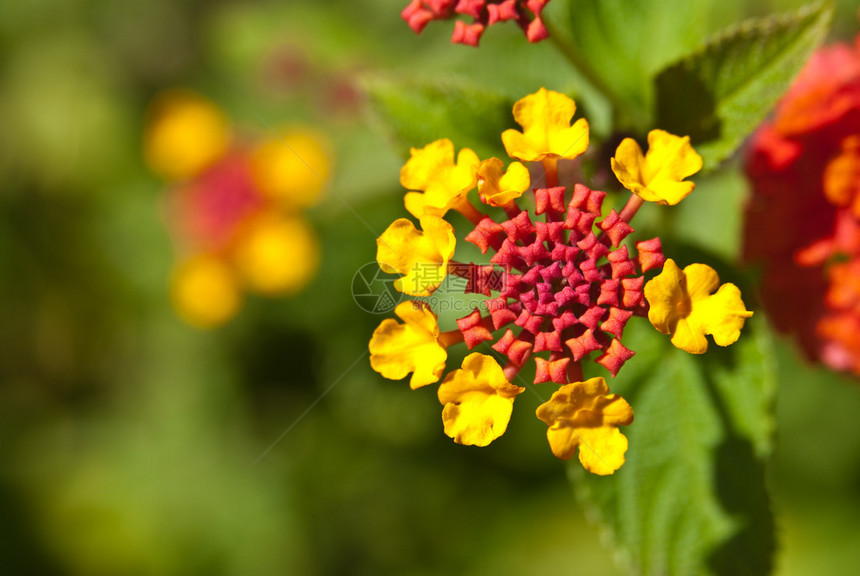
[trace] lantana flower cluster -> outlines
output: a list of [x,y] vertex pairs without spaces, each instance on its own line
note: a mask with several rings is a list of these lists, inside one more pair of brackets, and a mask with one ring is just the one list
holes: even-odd
[[832,368],[860,374],[860,230],[860,39],[860,35],[852,44],[837,43],[816,52],[777,108],[774,118],[760,129],[753,140],[747,170],[754,191],[746,213],[745,256],[749,261],[760,262],[763,272],[761,285],[763,301],[778,329],[794,335],[810,358],[820,360]]
[[187,322],[202,329],[220,326],[235,316],[240,309],[244,291],[271,296],[292,293],[304,287],[315,274],[319,259],[319,247],[315,232],[301,212],[318,201],[330,171],[330,159],[323,139],[308,130],[286,130],[271,138],[251,139],[237,136],[223,112],[212,102],[192,92],[179,90],[163,93],[153,102],[145,134],[144,153],[151,170],[169,182],[166,213],[176,241],[179,257],[171,283],[171,295],[176,312]]
[[[611,392],[603,376],[583,380],[583,363],[592,359],[613,377],[635,353],[622,343],[625,324],[634,316],[646,317],[679,348],[698,354],[708,349],[707,333],[721,346],[735,342],[749,313],[732,283],[720,286],[716,271],[701,263],[682,268],[664,257],[659,237],[634,242],[635,253],[626,240],[633,231],[631,220],[645,200],[673,206],[694,190],[694,183],[684,180],[701,169],[702,161],[687,139],[656,129],[649,134],[646,154],[632,138],[623,140],[610,164],[619,181],[632,194],[620,212],[602,210],[606,193],[561,179],[558,161],[577,159],[589,145],[589,126],[585,119],[574,120],[576,103],[564,94],[542,89],[516,102],[512,114],[522,130],[508,129],[500,136],[511,161],[506,165],[499,157],[482,160],[468,147],[455,154],[455,145],[445,138],[414,150],[401,171],[405,207],[419,223],[400,217],[378,238],[377,260],[383,271],[400,275],[394,286],[405,294],[423,298],[435,292],[449,273],[467,278],[465,292],[485,296],[484,304],[456,321],[456,327],[443,332],[427,300],[404,301],[394,310],[400,321],[385,319],[370,340],[371,366],[388,379],[409,377],[413,390],[442,380],[438,388],[445,434],[461,444],[485,446],[506,432],[515,398],[530,386],[556,386],[553,395],[537,409],[537,417],[547,424],[550,449],[559,458],[568,459],[578,452],[583,467],[596,474],[611,474],[623,464],[628,441],[617,427],[632,423],[633,411],[625,399]],[[485,264],[465,263],[453,259],[457,242],[453,226],[444,218],[451,209],[464,215],[473,227],[464,238],[489,257]],[[459,367],[443,377],[449,347],[462,342],[472,351]],[[534,364],[533,383],[526,382],[520,372],[529,362]],[[661,273],[646,283],[643,273],[663,268]],[[470,199],[476,189],[480,205]]]
[[400,14],[416,34],[420,34],[431,20],[447,20],[460,16],[471,17],[472,21],[468,24],[462,20],[456,20],[451,42],[474,46],[478,45],[481,36],[487,27],[500,22],[514,21],[522,28],[529,42],[535,43],[548,37],[548,32],[540,14],[549,0],[412,0]]

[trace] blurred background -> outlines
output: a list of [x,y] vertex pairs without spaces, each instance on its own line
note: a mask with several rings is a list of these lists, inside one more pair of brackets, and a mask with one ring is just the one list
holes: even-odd
[[[398,16],[406,0],[201,1],[36,0],[0,4],[0,503],[0,573],[17,575],[220,574],[429,574],[622,573],[573,497],[564,468],[545,444],[545,425],[532,416],[539,400],[523,394],[506,435],[484,450],[455,445],[442,434],[436,391],[385,380],[368,367],[367,343],[376,325],[391,313],[370,313],[352,298],[358,272],[375,258],[375,239],[393,219],[404,215],[398,170],[409,151],[388,138],[365,108],[363,80],[397,73],[466,75],[514,98],[535,90],[546,75],[570,73],[546,42],[518,52],[524,42],[516,27],[493,27],[478,50],[449,44],[450,26],[436,24],[417,38]],[[302,289],[277,299],[248,293],[235,316],[213,331],[183,323],[171,304],[170,281],[183,246],[171,226],[170,184],[145,165],[143,143],[153,97],[170,88],[191,89],[217,105],[234,130],[249,141],[275,137],[282,126],[306,126],[326,140],[332,173],[319,202],[303,211],[319,243],[319,267]],[[770,478],[779,524],[779,575],[836,574],[860,565],[860,536],[854,527],[860,508],[860,392],[855,381],[806,364],[789,342],[780,342],[777,447]],[[725,211],[736,233],[746,185],[737,168],[702,184],[701,206],[718,204],[704,192],[717,188],[734,202]],[[788,0],[727,7],[713,29],[740,17],[799,6]],[[851,38],[857,27],[854,2],[840,1],[834,38]],[[689,225],[690,241],[708,230]]]

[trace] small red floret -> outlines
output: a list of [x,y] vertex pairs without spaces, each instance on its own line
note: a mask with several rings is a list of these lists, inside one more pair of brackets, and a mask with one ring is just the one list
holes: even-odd
[[638,259],[642,272],[646,272],[653,269],[661,268],[665,262],[665,257],[662,251],[662,246],[659,238],[654,238],[649,240],[637,242],[636,247],[638,254]]
[[479,310],[474,310],[471,314],[456,321],[459,329],[463,335],[465,343],[470,350],[484,341],[493,340],[493,336],[487,327],[486,319],[482,318]]
[[536,384],[551,381],[555,383],[562,384],[566,383],[566,378],[567,368],[571,358],[564,357],[548,360],[539,357],[535,357],[536,371],[534,382]]
[[635,353],[627,348],[617,339],[613,339],[611,344],[605,354],[599,357],[596,361],[607,369],[615,377],[623,364],[632,357]]

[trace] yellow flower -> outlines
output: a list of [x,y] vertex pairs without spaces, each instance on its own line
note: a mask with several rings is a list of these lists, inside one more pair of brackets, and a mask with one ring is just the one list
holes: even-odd
[[285,217],[275,214],[267,214],[252,221],[239,237],[235,250],[235,260],[236,266],[245,282],[251,289],[264,294],[279,294],[297,291],[305,286],[316,272],[319,261],[319,249],[316,237],[311,227],[300,217]]
[[218,257],[210,255],[198,255],[186,261],[175,269],[171,284],[171,297],[175,310],[187,323],[200,328],[214,328],[233,318],[241,305],[241,296],[237,280],[231,268]]
[[407,301],[399,304],[395,309],[395,313],[405,324],[401,324],[393,319],[385,319],[374,332],[369,345],[371,367],[386,378],[397,380],[404,378],[409,372],[413,373],[410,383],[410,388],[415,389],[438,381],[444,369],[447,353],[445,346],[438,340],[439,330],[436,316],[426,303]]
[[183,180],[195,176],[211,165],[225,153],[230,142],[230,133],[227,121],[221,111],[209,100],[188,91],[172,91],[160,95],[153,103],[144,137],[144,155],[151,169],[162,177],[172,180]]
[[502,369],[492,357],[474,352],[465,358],[460,369],[454,371],[447,376],[438,389],[438,399],[444,406],[442,414],[445,434],[458,443],[465,445],[486,446],[504,433],[510,419],[514,397],[526,389],[509,383]]
[[538,92],[524,97],[514,105],[513,112],[516,121],[523,129],[523,133],[511,128],[502,133],[502,140],[508,154],[512,157],[524,162],[540,161],[546,158],[559,158],[572,159],[583,153],[587,148],[589,141],[589,127],[586,119],[580,119],[570,125],[576,109],[575,102],[566,95],[541,88]]
[[418,219],[423,231],[418,231],[410,220],[403,218],[395,220],[377,240],[377,261],[381,269],[387,273],[398,273],[404,276],[394,282],[394,287],[404,293],[415,296],[428,296],[440,285],[446,276],[448,263],[453,255],[456,242],[452,226],[442,218],[428,214]]
[[538,418],[548,425],[547,436],[553,454],[560,459],[569,460],[578,448],[580,461],[587,471],[600,475],[612,474],[623,465],[628,444],[627,438],[618,430],[618,425],[629,425],[633,420],[633,411],[625,399],[612,393],[601,376],[581,382],[566,384],[559,388],[546,403],[539,406],[536,412]]
[[280,137],[268,139],[257,146],[253,151],[251,157],[251,169],[255,183],[263,193],[272,198],[283,201],[288,207],[306,207],[316,203],[330,175],[330,155],[323,140],[310,132],[297,130],[283,132]]
[[676,205],[694,190],[696,184],[682,180],[700,171],[703,164],[702,157],[691,147],[689,136],[679,137],[662,130],[651,130],[648,135],[649,150],[644,156],[638,143],[630,138],[625,138],[617,148],[615,157],[611,159],[611,168],[623,186],[644,200],[664,205]]
[[667,259],[661,273],[646,284],[644,290],[645,297],[650,306],[648,317],[653,326],[663,334],[671,334],[671,341],[676,347],[694,354],[704,353],[709,346],[705,334],[711,334],[718,345],[727,346],[737,341],[746,318],[751,317],[753,313],[746,310],[738,288],[729,282],[720,286],[717,272],[705,264],[694,263],[680,270],[673,260]]
[[513,161],[505,172],[502,160],[496,158],[492,158],[481,163],[477,173],[478,177],[478,190],[482,201],[490,206],[503,207],[508,205],[523,194],[530,187],[530,179],[528,170],[523,164]]
[[401,169],[401,183],[405,188],[424,192],[410,192],[405,195],[404,202],[407,210],[416,218],[420,218],[426,213],[441,217],[449,210],[457,206],[476,185],[476,172],[480,162],[476,154],[468,148],[462,149],[454,163],[454,145],[449,139],[440,139],[420,149],[411,148],[411,157]]

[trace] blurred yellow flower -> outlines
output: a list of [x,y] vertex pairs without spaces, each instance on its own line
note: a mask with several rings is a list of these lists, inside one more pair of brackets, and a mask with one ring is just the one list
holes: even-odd
[[501,159],[491,158],[482,162],[478,170],[478,189],[481,201],[491,206],[503,207],[508,205],[523,194],[530,187],[530,179],[528,170],[521,162],[512,162],[506,171]]
[[633,411],[625,399],[616,394],[612,394],[601,376],[581,382],[571,383],[561,386],[546,403],[540,405],[536,412],[538,418],[548,425],[547,436],[553,454],[560,459],[570,459],[578,449],[580,462],[589,472],[600,475],[612,474],[623,465],[628,444],[627,438],[618,430],[618,426],[633,423]]
[[267,139],[256,146],[251,155],[251,166],[254,182],[262,193],[284,203],[286,207],[305,207],[313,205],[318,201],[331,173],[331,161],[327,146],[323,138],[306,129],[282,131],[279,137]]
[[172,286],[173,302],[179,314],[193,326],[214,327],[227,321],[238,312],[242,289],[269,296],[293,293],[307,285],[318,269],[321,251],[314,230],[300,214],[300,210],[317,202],[331,173],[331,158],[326,141],[308,128],[284,129],[283,136],[254,141],[234,142],[227,118],[212,102],[189,91],[173,90],[160,95],[152,104],[144,140],[144,154],[152,170],[167,179],[183,182],[168,189],[167,218],[183,253],[197,254],[177,269]]
[[438,381],[444,369],[447,356],[446,348],[439,340],[439,329],[436,316],[425,303],[413,301],[399,303],[394,312],[404,323],[402,324],[393,319],[385,319],[374,332],[369,345],[371,367],[385,377],[394,380],[402,379],[411,372],[410,388],[415,389]]
[[404,293],[415,296],[428,296],[440,285],[446,276],[448,263],[453,255],[456,242],[452,225],[441,218],[427,214],[419,219],[422,231],[417,230],[410,220],[401,218],[394,221],[377,240],[377,261],[381,269],[387,273],[398,273],[404,276],[394,282],[394,287]]
[[540,161],[546,158],[556,159],[560,158],[573,159],[580,155],[587,149],[589,141],[589,125],[585,119],[579,119],[571,126],[571,122],[576,110],[575,101],[563,94],[542,88],[535,93],[520,99],[513,108],[513,114],[517,123],[523,128],[523,133],[513,129],[505,130],[501,136],[508,155],[523,162]]
[[440,139],[420,149],[412,148],[410,158],[402,168],[400,176],[401,184],[412,192],[407,193],[404,198],[406,209],[417,218],[423,217],[424,213],[442,217],[449,210],[456,207],[475,186],[477,181],[476,174],[480,161],[475,153],[467,148],[462,149],[454,162],[454,145],[449,139]]
[[235,248],[235,263],[241,277],[249,288],[259,293],[273,295],[297,291],[305,286],[316,272],[319,262],[319,246],[313,229],[302,218],[271,213],[254,219],[238,238]]
[[191,92],[177,90],[163,93],[152,104],[144,137],[144,156],[152,171],[169,180],[184,180],[199,174],[225,154],[230,142],[230,131],[227,120],[218,107],[208,100]]
[[715,270],[704,264],[694,263],[681,270],[672,259],[667,259],[661,273],[646,284],[644,290],[645,297],[650,306],[648,317],[653,326],[663,334],[671,334],[671,342],[677,347],[690,353],[699,354],[707,352],[708,342],[704,335],[711,334],[718,345],[727,346],[737,341],[745,320],[754,314],[745,309],[738,287],[728,282],[720,287],[719,278]]
[[679,137],[662,130],[651,130],[648,135],[649,150],[644,156],[638,143],[631,138],[625,138],[617,148],[615,157],[611,159],[611,167],[619,181],[623,186],[644,200],[664,205],[676,205],[694,190],[695,183],[682,180],[700,171],[703,164],[702,157],[691,147],[689,136]]
[[474,352],[465,358],[460,369],[451,372],[440,385],[438,391],[438,399],[444,406],[442,416],[445,434],[459,444],[481,446],[486,446],[505,432],[511,416],[514,397],[526,390],[508,382],[501,367],[492,357]]
[[187,323],[200,328],[214,328],[230,320],[239,310],[241,303],[241,295],[237,279],[232,269],[220,258],[214,255],[202,254],[185,261],[174,270],[171,286],[171,295],[175,310]]

